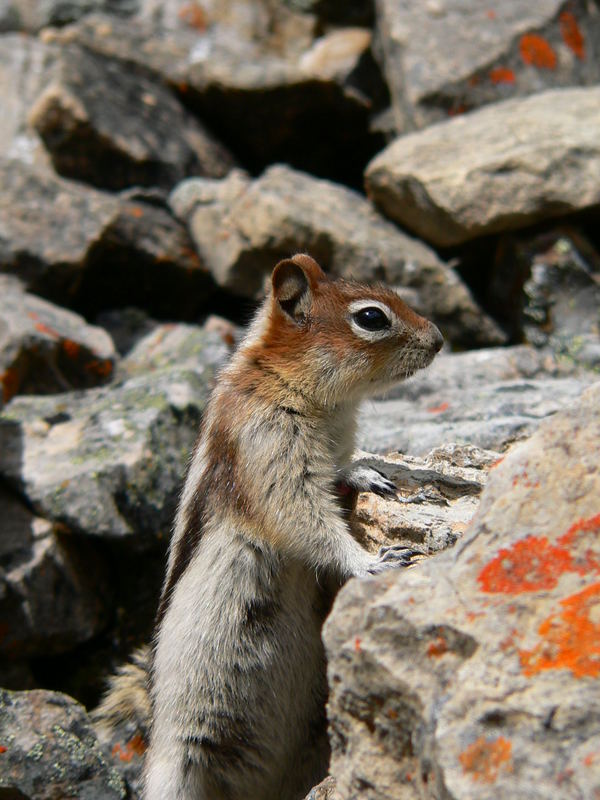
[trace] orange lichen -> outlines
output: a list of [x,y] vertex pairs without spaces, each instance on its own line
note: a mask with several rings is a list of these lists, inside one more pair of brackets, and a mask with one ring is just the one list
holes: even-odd
[[573,13],[569,11],[564,11],[559,15],[559,20],[561,35],[565,43],[580,60],[585,60],[585,42],[583,34]]
[[20,378],[17,370],[10,367],[0,375],[0,381],[2,385],[2,396],[4,403],[9,402],[15,395],[18,391],[20,384]]
[[430,413],[441,413],[447,410],[450,406],[449,402],[444,402],[439,405],[434,407],[427,408],[429,409],[426,410]]
[[357,653],[361,652],[361,646],[362,642],[361,638],[357,636],[354,641],[354,649],[356,653]]
[[600,574],[600,514],[593,517],[576,521],[563,536],[557,540],[559,545],[569,548],[573,556],[573,570],[583,575],[592,572]]
[[84,366],[86,370],[102,378],[108,377],[112,373],[113,365],[109,359],[93,359]]
[[70,339],[64,339],[62,343],[62,348],[67,356],[71,359],[75,360],[79,355],[81,350],[81,346],[76,342]]
[[527,65],[547,69],[555,69],[557,62],[556,54],[549,42],[538,34],[524,34],[520,40],[519,47],[522,60]]
[[487,17],[492,20],[496,18],[496,13],[493,9],[489,9],[486,13]]
[[495,468],[504,461],[505,457],[506,456],[501,456],[501,457],[497,459],[493,462],[492,463],[489,468],[490,470]]
[[1,746],[0,744],[0,753],[4,753],[7,752],[7,748],[5,746]]
[[499,737],[491,741],[481,736],[461,753],[459,757],[464,773],[469,775],[473,780],[488,783],[492,783],[496,781],[501,771],[508,772],[512,771],[512,758],[511,754],[512,748],[511,742],[503,737]]
[[207,23],[206,14],[203,8],[193,1],[181,7],[178,13],[179,18],[189,26],[199,31],[205,31],[207,27]]
[[479,572],[478,579],[483,592],[515,594],[550,589],[555,587],[561,574],[572,569],[572,559],[570,554],[565,548],[552,545],[546,537],[529,536],[516,542],[509,548],[504,548]]
[[560,613],[551,615],[540,624],[538,631],[542,641],[531,651],[520,651],[521,668],[526,676],[531,676],[545,670],[554,669],[569,669],[575,677],[597,677],[600,673],[600,622],[594,621],[600,618],[600,583],[595,583],[583,590],[562,600],[560,605],[564,608]]
[[458,104],[448,109],[448,115],[452,117],[453,116],[457,116],[466,113],[468,107],[464,104]]
[[510,84],[514,84],[516,80],[515,72],[512,69],[504,67],[496,67],[490,71],[489,76],[492,83],[497,84],[505,83]]
[[143,217],[144,213],[144,211],[140,206],[134,205],[130,207],[129,212],[132,217],[140,219],[139,218]]
[[592,752],[587,755],[583,760],[584,766],[588,767],[593,766],[594,762],[600,760],[600,753],[596,752]]
[[60,334],[56,330],[49,326],[41,322],[37,322],[34,327],[38,331],[51,337],[56,339],[60,338]]
[[446,640],[443,636],[439,636],[435,641],[430,642],[427,648],[426,652],[428,657],[437,657],[442,655],[448,651],[448,644]]
[[117,755],[119,759],[124,762],[129,762],[136,756],[142,756],[146,749],[146,744],[140,735],[136,734],[132,739],[128,741],[124,747],[119,743],[115,744],[112,750],[112,754],[115,758]]

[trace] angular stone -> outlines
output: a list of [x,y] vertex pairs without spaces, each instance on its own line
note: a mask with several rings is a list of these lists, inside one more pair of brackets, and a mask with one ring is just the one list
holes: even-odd
[[231,354],[232,343],[224,341],[222,333],[215,331],[208,331],[201,327],[181,324],[157,325],[154,330],[139,339],[119,365],[118,375],[132,377],[166,369],[172,367],[183,370],[210,370],[210,376],[226,362]]
[[0,152],[4,158],[45,165],[50,165],[50,160],[47,153],[37,134],[28,123],[28,115],[31,106],[44,88],[54,61],[54,52],[37,39],[14,34],[0,35],[0,96],[3,112],[0,116]]
[[523,346],[449,354],[441,354],[428,370],[393,389],[386,399],[372,401],[364,405],[360,414],[358,446],[373,452],[388,452],[393,450],[414,455],[422,455],[449,442],[474,445],[483,449],[504,451],[509,444],[529,436],[546,416],[571,405],[585,388],[598,378],[594,371],[583,371],[547,352]]
[[370,50],[371,32],[353,30],[329,31],[319,37],[316,17],[293,12],[280,3],[224,1],[199,5],[191,3],[147,4],[144,12],[129,20],[93,15],[47,37],[62,43],[76,41],[95,51],[141,65],[158,73],[179,93],[186,105],[193,109],[254,173],[279,160],[324,176],[361,185],[363,166],[383,144],[382,135],[370,133],[370,113],[385,102],[386,90]]
[[[600,256],[588,238],[575,228],[563,226],[555,230],[533,236],[504,236],[499,242],[488,287],[489,296],[494,298],[493,311],[503,313],[503,322],[514,336],[538,346],[548,346],[562,359],[592,367],[600,367]],[[522,304],[511,303],[511,298],[522,295]]]
[[400,133],[491,103],[517,96],[529,95],[549,88],[596,84],[600,78],[600,60],[596,45],[600,31],[600,19],[594,8],[583,0],[575,0],[566,4],[561,0],[542,0],[533,4],[523,0],[506,0],[499,4],[483,4],[474,0],[428,0],[419,4],[407,0],[377,0],[376,34],[384,72],[390,89],[396,130]]
[[425,245],[407,236],[381,217],[365,199],[356,192],[281,165],[269,167],[258,179],[252,181],[243,173],[234,170],[225,180],[192,179],[182,183],[171,195],[170,203],[176,215],[186,221],[202,262],[206,263],[217,283],[235,293],[247,297],[261,297],[267,279],[277,261],[295,251],[307,251],[335,275],[367,281],[382,280],[404,291],[412,289],[409,299],[424,314],[435,320],[449,339],[467,345],[500,343],[505,338],[494,322],[481,311],[460,279]]
[[124,800],[128,796],[125,785],[115,770],[110,767],[99,745],[84,708],[66,695],[48,691],[10,692],[0,689],[0,740],[2,744],[2,768],[0,772],[0,795],[17,800],[56,800],[60,798],[76,797],[86,800]]
[[4,489],[0,488],[0,504],[2,523],[0,530],[0,617],[3,621],[0,642],[4,671],[9,663],[37,656],[48,656],[64,652],[92,638],[106,623],[110,603],[107,588],[108,565],[93,543],[74,542],[72,537],[55,528],[46,520],[36,517]]
[[42,92],[29,112],[29,122],[45,143],[55,168],[62,175],[91,183],[97,187],[116,190],[131,186],[159,186],[168,190],[187,175],[224,176],[234,163],[232,157],[181,105],[169,90],[146,72],[114,59],[107,59],[72,45],[60,48],[45,45],[55,52],[55,64]]
[[25,292],[21,283],[15,277],[0,275],[0,295],[3,301],[0,310],[0,384],[4,402],[8,402],[16,393],[31,394],[60,392],[72,388],[85,388],[105,382],[112,376],[116,355],[112,339],[103,329],[87,324],[82,317]]
[[444,246],[453,245],[490,233],[524,227],[545,218],[581,210],[600,203],[600,145],[596,132],[600,126],[600,90],[596,87],[548,91],[523,99],[508,100],[397,139],[370,163],[366,172],[367,192],[375,203],[386,215],[435,245]]
[[57,176],[46,168],[0,159],[0,271],[14,273],[32,290],[56,302],[74,306],[91,316],[103,308],[113,308],[118,305],[140,305],[160,316],[179,317],[191,316],[203,306],[215,287],[193,249],[192,243],[183,227],[164,209],[145,201],[118,197]]
[[329,660],[331,767],[341,800],[377,800],[427,796],[461,800],[526,797],[542,800],[552,797],[594,797],[600,789],[600,770],[596,756],[600,742],[599,646],[598,611],[599,604],[600,474],[597,455],[600,442],[600,386],[598,382],[567,410],[544,422],[529,441],[513,449],[492,472],[475,518],[460,544],[412,568],[346,584],[339,594],[323,633]]
[[360,453],[356,462],[376,469],[394,483],[398,490],[398,498],[382,498],[371,492],[360,493],[354,514],[350,519],[353,535],[366,549],[375,554],[383,545],[400,544],[430,554],[444,549],[454,544],[464,531],[474,515],[479,503],[479,495],[486,481],[488,469],[498,460],[500,454],[467,445],[449,444],[431,451],[423,458],[390,454],[383,457],[375,457]]
[[139,5],[137,0],[88,0],[66,3],[62,0],[45,0],[41,2],[34,0],[3,0],[0,10],[0,32],[11,31],[24,31],[30,33],[35,33],[49,25],[66,25],[94,11],[104,11],[114,14],[126,16],[136,11]]
[[42,397],[16,397],[0,413],[0,472],[40,515],[77,533],[129,542],[129,548],[155,548],[157,539],[166,537],[171,527],[178,494],[214,372],[212,366],[199,364],[193,372],[168,368],[130,379],[120,386]]

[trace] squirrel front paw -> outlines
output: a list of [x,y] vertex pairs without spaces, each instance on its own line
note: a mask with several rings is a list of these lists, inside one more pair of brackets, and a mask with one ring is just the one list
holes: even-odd
[[397,489],[394,483],[379,471],[372,467],[361,465],[351,467],[344,471],[343,476],[344,482],[349,486],[358,491],[370,491],[382,497],[397,497]]
[[422,552],[399,544],[381,547],[375,561],[369,569],[369,574],[377,574],[390,569],[405,568],[414,564],[418,558],[424,555]]

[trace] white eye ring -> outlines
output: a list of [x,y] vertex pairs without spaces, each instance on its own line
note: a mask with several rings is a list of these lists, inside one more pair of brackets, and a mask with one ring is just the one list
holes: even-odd
[[353,319],[356,324],[362,328],[371,332],[385,330],[391,328],[391,322],[387,315],[379,308],[375,306],[368,306],[353,313]]
[[355,334],[368,341],[375,341],[387,337],[396,323],[396,316],[387,305],[377,300],[364,299],[355,301],[349,304],[348,309],[350,316],[349,322]]

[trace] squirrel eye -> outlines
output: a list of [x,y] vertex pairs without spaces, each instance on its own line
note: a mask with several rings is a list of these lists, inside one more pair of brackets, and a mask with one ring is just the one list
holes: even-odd
[[378,331],[391,327],[390,321],[386,314],[378,307],[368,307],[360,310],[353,314],[354,321],[362,328],[371,331]]

